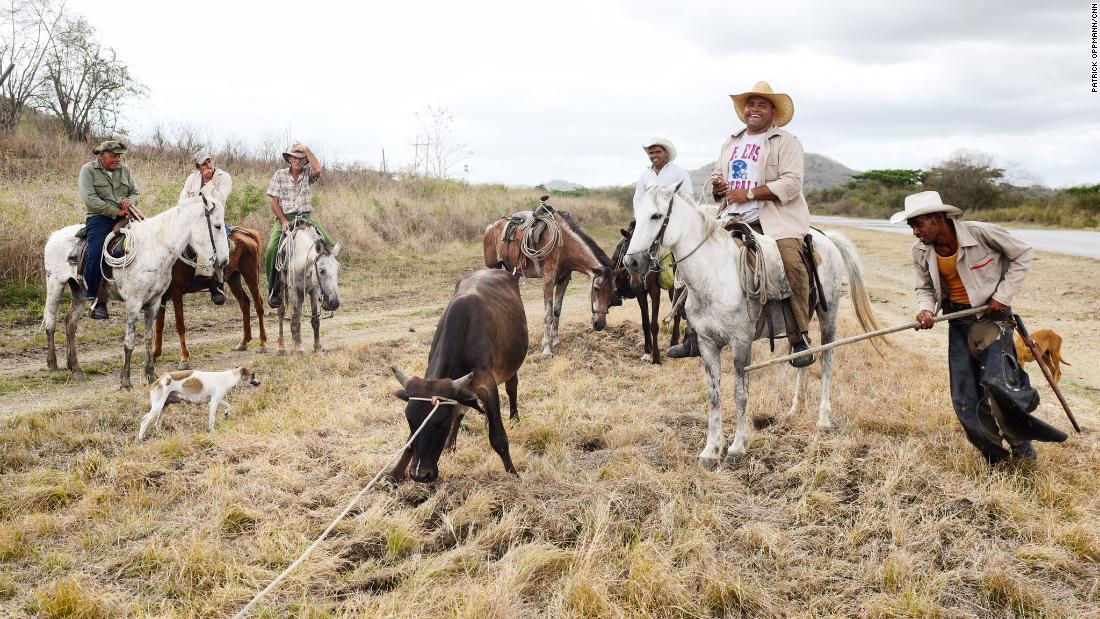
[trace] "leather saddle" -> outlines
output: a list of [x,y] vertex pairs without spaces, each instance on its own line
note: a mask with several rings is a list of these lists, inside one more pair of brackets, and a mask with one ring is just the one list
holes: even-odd
[[535,269],[534,276],[541,276],[539,265],[525,256],[520,246],[532,251],[537,248],[556,211],[547,201],[550,196],[541,196],[539,205],[533,210],[516,212],[504,218],[507,222],[498,245],[498,254],[502,267],[514,273],[524,273],[530,265]]
[[[69,263],[77,266],[77,275],[82,278],[87,266],[89,241],[86,236],[86,227],[81,227],[77,234],[78,241],[66,258]],[[125,254],[125,236],[121,234],[115,234],[109,240],[105,252],[115,258],[122,258]],[[102,270],[106,275],[111,276],[110,267],[104,263]]]

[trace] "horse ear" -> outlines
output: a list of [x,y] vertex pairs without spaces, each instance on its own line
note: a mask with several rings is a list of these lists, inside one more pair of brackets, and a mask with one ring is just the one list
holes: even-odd
[[621,236],[625,238],[629,238],[630,234],[627,230],[623,229],[620,229]]
[[327,246],[322,238],[318,238],[315,242],[315,249],[319,255],[327,255],[329,252]]
[[341,242],[337,242],[337,243],[332,250],[331,254],[333,258],[336,258],[340,253],[342,249],[342,244]]
[[402,387],[406,387],[409,377],[403,372],[395,366],[391,366],[390,368],[395,377],[401,385]]

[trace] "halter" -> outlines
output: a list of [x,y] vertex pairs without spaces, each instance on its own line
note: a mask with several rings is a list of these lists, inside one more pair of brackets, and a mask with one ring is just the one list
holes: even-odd
[[597,301],[595,297],[596,290],[595,287],[595,274],[592,278],[592,282],[590,285],[590,301],[593,315],[598,314],[604,316],[606,318],[610,309],[610,304],[607,310],[601,311],[597,310]]
[[[211,214],[216,205],[209,202],[204,194],[200,194],[204,205],[204,214],[206,219],[208,231],[212,252],[211,267],[217,263],[218,255],[212,227]],[[199,268],[197,261],[191,260],[185,256],[183,252],[180,252],[178,259],[193,268]]]
[[[675,197],[675,192],[670,201],[658,233],[649,247],[645,252],[651,263],[650,272],[660,273],[667,270],[675,268],[677,264],[684,262],[707,242],[714,232],[707,234],[697,246],[679,259],[672,255],[671,249],[664,257],[660,257],[660,249],[663,245],[664,238],[670,219]],[[668,266],[661,267],[660,262],[671,255],[673,259]],[[624,255],[633,255],[643,252],[630,252]]]

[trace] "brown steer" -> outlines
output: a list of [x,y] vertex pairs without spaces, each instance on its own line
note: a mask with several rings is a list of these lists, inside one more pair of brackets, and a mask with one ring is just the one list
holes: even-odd
[[490,444],[502,460],[507,471],[517,475],[510,457],[506,432],[501,418],[498,385],[504,382],[509,399],[511,418],[518,418],[517,402],[518,372],[528,351],[528,332],[524,308],[516,279],[500,269],[483,269],[463,277],[457,284],[454,296],[439,319],[429,354],[429,362],[425,378],[409,377],[396,368],[391,368],[402,387],[393,394],[406,402],[405,414],[412,436],[434,408],[431,402],[409,398],[445,398],[457,401],[459,405],[442,405],[389,473],[391,480],[400,481],[407,473],[414,481],[429,482],[438,477],[438,461],[444,447],[452,448],[466,407],[475,408],[487,416]]

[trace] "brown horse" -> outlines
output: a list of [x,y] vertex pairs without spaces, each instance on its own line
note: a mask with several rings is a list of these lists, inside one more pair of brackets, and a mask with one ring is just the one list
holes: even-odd
[[[642,328],[644,336],[644,354],[640,359],[655,364],[661,364],[658,340],[660,323],[658,319],[662,289],[658,272],[652,270],[643,275],[622,270],[623,260],[634,230],[635,221],[626,230],[620,229],[622,237],[614,252],[615,294],[622,298],[636,298],[640,308]],[[671,345],[675,346],[679,342],[680,332],[681,309],[676,309],[672,317]],[[674,288],[668,290],[670,299],[676,301],[676,292]],[[652,305],[652,320],[649,309]]]
[[559,324],[564,294],[574,271],[583,273],[591,277],[590,296],[593,329],[600,332],[606,325],[606,315],[614,300],[615,276],[611,268],[611,260],[595,241],[584,232],[567,212],[551,210],[553,222],[544,232],[534,247],[544,256],[537,260],[527,258],[519,249],[528,230],[517,230],[514,240],[504,240],[509,221],[507,217],[499,219],[486,228],[483,238],[484,261],[486,266],[492,268],[500,267],[515,272],[522,270],[525,277],[541,277],[543,281],[545,313],[542,357],[551,357],[552,346],[559,345]]
[[[243,277],[255,304],[259,330],[260,346],[256,352],[266,352],[267,337],[264,322],[263,298],[259,290],[260,259],[262,243],[257,232],[246,228],[235,228],[229,238],[234,244],[226,270],[226,279],[240,307],[243,321],[243,338],[235,350],[244,351],[252,338],[250,303],[241,282]],[[186,343],[183,307],[183,295],[208,288],[210,277],[195,276],[195,268],[178,259],[173,266],[171,284],[164,297],[171,297],[181,348],[178,370],[190,369],[188,348]],[[156,317],[156,329],[153,355],[154,359],[160,356],[162,349],[162,335],[166,308],[162,305]]]

